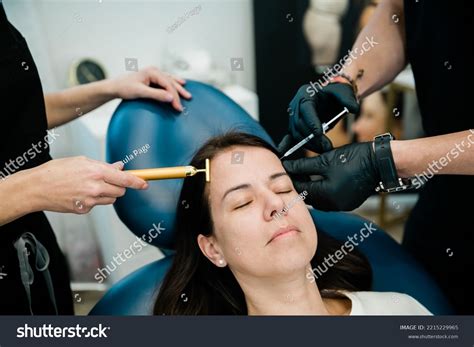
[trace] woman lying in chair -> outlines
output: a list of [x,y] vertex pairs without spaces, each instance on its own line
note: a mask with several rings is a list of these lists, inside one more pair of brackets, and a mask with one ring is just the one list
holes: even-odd
[[211,314],[232,315],[376,315],[382,314],[405,315],[430,315],[429,311],[412,297],[398,293],[371,292],[371,268],[365,257],[355,249],[331,266],[315,280],[314,267],[322,268],[326,258],[342,247],[341,243],[321,232],[317,233],[312,217],[303,201],[304,191],[299,196],[283,167],[274,148],[258,137],[241,133],[231,133],[210,139],[197,153],[190,165],[203,168],[206,157],[211,160],[211,181],[207,184],[201,175],[185,179],[179,202],[186,200],[187,204],[178,204],[176,254],[172,265],[162,284],[153,312],[158,315],[207,315]]

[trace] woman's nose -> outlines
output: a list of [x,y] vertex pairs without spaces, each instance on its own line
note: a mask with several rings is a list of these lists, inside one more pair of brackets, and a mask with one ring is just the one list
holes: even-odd
[[285,207],[286,205],[284,200],[282,196],[273,192],[265,193],[265,198],[264,219],[267,221],[287,215],[288,212]]

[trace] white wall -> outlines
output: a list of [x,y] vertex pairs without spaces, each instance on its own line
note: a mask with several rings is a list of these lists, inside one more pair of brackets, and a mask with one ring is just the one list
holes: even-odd
[[[20,30],[27,40],[38,66],[46,91],[66,87],[69,66],[76,59],[89,56],[97,59],[104,64],[110,75],[114,76],[125,72],[124,58],[129,57],[138,58],[139,66],[156,65],[161,66],[163,55],[166,50],[198,48],[209,50],[218,65],[230,69],[230,57],[244,57],[244,71],[234,72],[236,83],[255,91],[254,70],[255,72],[252,4],[252,0],[176,1],[150,0],[146,1],[130,0],[85,0],[79,1],[61,0],[4,0],[4,5],[11,22]],[[190,17],[173,32],[168,34],[167,28],[174,24],[177,20],[198,5],[202,5],[199,13]]]
[[[60,90],[67,87],[69,68],[76,59],[90,56],[101,62],[111,77],[126,73],[124,59],[130,57],[137,58],[139,67],[150,65],[162,66],[166,50],[177,51],[197,48],[207,50],[218,67],[228,69],[234,82],[255,91],[255,75],[252,0],[183,1],[91,0],[76,1],[66,0],[3,0],[4,6],[10,20],[25,37],[38,67],[45,92]],[[79,241],[92,246],[97,242],[98,224],[89,216],[78,216],[47,213],[63,248],[68,254],[73,265],[87,254],[87,247],[76,247]],[[87,140],[79,137],[78,125],[73,123],[59,129],[60,137],[52,146],[52,154],[54,158],[81,154],[76,143]],[[171,33],[166,30],[187,13],[200,4],[201,8],[197,14],[188,18]],[[230,59],[234,57],[242,57],[244,61],[244,71],[231,71]]]

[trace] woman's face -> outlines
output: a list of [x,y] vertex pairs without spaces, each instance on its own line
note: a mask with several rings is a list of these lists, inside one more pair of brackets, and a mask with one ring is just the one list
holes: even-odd
[[[305,268],[315,254],[317,239],[315,226],[302,197],[295,190],[291,181],[277,156],[264,148],[243,146],[236,146],[222,152],[211,160],[211,181],[209,187],[209,203],[214,226],[214,235],[207,237],[199,236],[198,241],[203,252],[214,264],[219,265],[219,260],[223,259],[238,279],[239,275],[266,277],[284,275]],[[284,234],[276,236],[279,232]]]

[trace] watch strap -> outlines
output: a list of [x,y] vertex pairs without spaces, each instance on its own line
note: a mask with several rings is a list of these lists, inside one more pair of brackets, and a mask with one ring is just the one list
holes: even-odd
[[386,134],[379,135],[374,138],[375,156],[376,157],[382,182],[385,189],[393,188],[399,185],[398,177],[390,145],[390,141],[394,138],[390,133],[384,133]]

